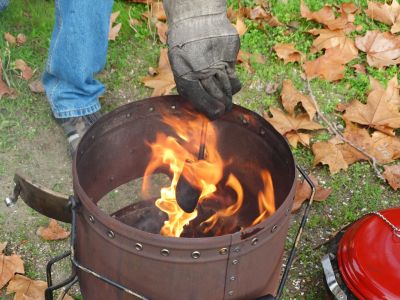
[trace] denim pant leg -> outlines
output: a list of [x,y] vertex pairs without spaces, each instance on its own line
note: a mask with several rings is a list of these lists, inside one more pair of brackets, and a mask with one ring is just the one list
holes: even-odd
[[4,9],[5,10],[9,3],[9,0],[0,0],[0,11],[1,13]]
[[100,109],[99,97],[104,91],[104,86],[93,76],[105,67],[108,44],[109,21],[112,10],[113,0],[55,0],[56,15],[46,68],[43,78],[43,82],[50,105],[56,118],[64,118],[81,116],[93,113]]

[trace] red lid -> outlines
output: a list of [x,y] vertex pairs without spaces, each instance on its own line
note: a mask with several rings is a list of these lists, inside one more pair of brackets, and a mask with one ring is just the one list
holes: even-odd
[[[396,236],[393,230],[389,225],[376,215],[367,215],[355,223],[346,231],[341,240],[338,250],[338,261],[340,272],[347,286],[358,299],[400,299],[400,237]],[[390,222],[398,228],[400,228],[400,208],[392,209],[381,211],[381,214],[387,218]]]

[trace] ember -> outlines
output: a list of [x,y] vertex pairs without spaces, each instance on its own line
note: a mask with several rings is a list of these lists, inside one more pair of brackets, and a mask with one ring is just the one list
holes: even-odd
[[[168,168],[173,176],[170,186],[161,188],[161,197],[155,201],[155,205],[169,216],[160,232],[164,236],[181,237],[186,226],[195,223],[199,225],[195,232],[200,230],[201,235],[210,233],[214,236],[229,234],[241,229],[258,224],[275,212],[274,190],[271,176],[268,170],[260,170],[259,176],[263,183],[264,190],[258,191],[258,203],[259,215],[249,224],[243,224],[239,222],[238,214],[247,199],[241,183],[235,174],[226,171],[226,166],[234,163],[234,161],[224,161],[218,150],[218,131],[209,120],[199,114],[192,114],[187,118],[179,118],[172,115],[164,116],[163,122],[174,130],[175,136],[170,136],[164,133],[158,133],[154,142],[148,143],[152,152],[151,158],[146,170],[142,189],[145,195],[149,190],[151,185],[149,181],[150,175],[162,168]],[[199,213],[199,208],[190,213],[183,211],[179,206],[176,199],[176,187],[181,176],[184,176],[189,183],[201,191],[198,204],[201,209],[207,209],[208,213]],[[205,146],[204,159],[198,161],[198,155],[203,144]]]

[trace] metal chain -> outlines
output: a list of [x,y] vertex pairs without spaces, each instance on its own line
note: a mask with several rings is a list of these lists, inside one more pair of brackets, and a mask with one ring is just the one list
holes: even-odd
[[394,235],[400,238],[400,228],[397,227],[392,223],[384,216],[379,212],[372,212],[368,214],[373,214],[377,216],[390,226],[393,230]]

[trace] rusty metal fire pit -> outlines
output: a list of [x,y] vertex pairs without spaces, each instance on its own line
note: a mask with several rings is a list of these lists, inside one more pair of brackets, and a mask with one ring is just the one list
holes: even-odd
[[[232,111],[212,123],[218,132],[218,149],[223,159],[233,163],[226,168],[235,173],[242,184],[246,200],[238,214],[238,218],[241,229],[225,235],[198,238],[168,237],[139,230],[122,221],[126,215],[146,205],[153,205],[151,199],[134,204],[109,216],[96,205],[103,197],[116,188],[131,181],[143,177],[151,156],[149,141],[153,141],[160,132],[171,135],[171,129],[163,123],[162,117],[167,114],[183,119],[194,112],[191,107],[178,96],[168,96],[139,101],[123,106],[101,118],[83,137],[73,163],[73,180],[75,195],[69,203],[71,209],[47,215],[66,221],[72,220],[71,258],[76,271],[83,297],[88,300],[163,299],[255,299],[267,294],[276,295],[282,266],[282,260],[297,176],[296,167],[290,148],[284,139],[266,120],[254,113],[239,106],[234,106]],[[268,169],[272,177],[274,191],[276,212],[255,226],[250,225],[258,213],[257,191],[262,190],[262,183],[252,170],[256,169]],[[51,275],[51,265],[66,255],[49,263],[48,272]],[[156,172],[169,174],[167,170],[160,168]],[[294,250],[288,262],[289,268],[294,255]],[[74,282],[75,272],[67,282]],[[61,284],[51,287],[49,291],[59,288]],[[24,199],[31,207],[37,206]],[[277,294],[282,293],[282,283]],[[283,281],[287,278],[286,270]]]

